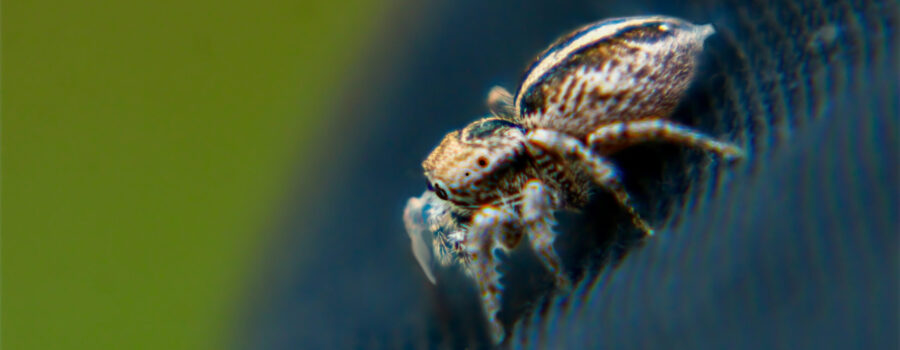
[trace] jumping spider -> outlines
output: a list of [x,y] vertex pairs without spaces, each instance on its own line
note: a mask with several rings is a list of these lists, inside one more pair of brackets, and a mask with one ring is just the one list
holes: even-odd
[[[742,149],[666,119],[680,101],[692,80],[705,39],[715,32],[711,25],[695,25],[680,19],[660,15],[610,19],[591,24],[560,38],[540,55],[525,73],[523,81],[514,96],[499,86],[491,90],[487,102],[492,115],[448,134],[422,164],[429,184],[421,197],[409,199],[404,214],[405,225],[412,242],[414,254],[431,282],[435,282],[432,266],[432,252],[442,266],[458,261],[476,282],[494,342],[502,341],[505,333],[495,314],[499,311],[501,286],[495,249],[507,251],[516,247],[526,234],[533,249],[563,290],[571,285],[554,248],[554,210],[578,209],[587,203],[590,191],[596,186],[610,192],[630,214],[635,225],[649,235],[653,233],[652,227],[636,213],[622,184],[616,167],[605,156],[630,145],[652,141],[672,142],[711,151],[727,158],[740,158]],[[433,248],[426,246],[429,237]]]

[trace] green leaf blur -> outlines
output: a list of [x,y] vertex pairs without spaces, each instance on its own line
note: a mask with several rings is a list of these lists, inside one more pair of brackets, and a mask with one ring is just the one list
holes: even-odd
[[228,347],[243,292],[265,232],[277,215],[275,209],[289,185],[296,160],[303,156],[300,146],[312,144],[326,121],[322,116],[366,38],[376,24],[375,4],[358,1],[264,1],[260,2],[182,1],[10,1],[2,3],[2,143],[2,253],[2,349],[188,349]]

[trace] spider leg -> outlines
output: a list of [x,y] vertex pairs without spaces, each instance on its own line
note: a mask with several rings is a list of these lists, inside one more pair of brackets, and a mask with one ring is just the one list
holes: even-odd
[[628,210],[634,224],[648,235],[653,235],[653,230],[647,222],[640,217],[630,202],[630,198],[620,180],[615,166],[603,157],[595,153],[585,146],[578,140],[566,134],[546,129],[534,129],[527,134],[529,152],[536,158],[541,158],[542,149],[563,157],[575,157],[587,166],[595,182],[612,193],[620,204]]
[[649,119],[613,122],[598,128],[587,136],[587,144],[592,147],[599,146],[602,153],[604,149],[613,149],[641,142],[659,140],[692,146],[719,154],[727,159],[734,159],[743,157],[743,151],[735,144],[719,141],[703,133],[664,119],[655,117]]
[[431,267],[432,257],[429,249],[423,238],[423,234],[428,232],[424,221],[423,212],[427,202],[428,190],[420,198],[413,197],[409,199],[405,208],[403,216],[405,227],[411,241],[412,250],[417,261],[431,283],[435,285],[436,281]]
[[522,218],[533,249],[538,255],[542,262],[555,277],[557,287],[567,290],[570,286],[570,282],[562,267],[561,261],[553,246],[557,234],[552,230],[556,223],[553,213],[554,208],[550,191],[552,191],[537,179],[533,179],[527,182],[523,190],[522,210]]
[[515,109],[513,106],[513,97],[511,93],[502,87],[498,86],[494,86],[488,94],[487,105],[492,114],[495,116],[506,119],[515,119]]
[[514,214],[498,207],[486,206],[478,211],[474,216],[466,238],[462,244],[471,262],[469,271],[477,284],[482,301],[482,305],[488,321],[492,338],[498,344],[504,337],[504,330],[496,315],[500,307],[500,294],[502,287],[500,280],[500,274],[497,270],[498,260],[495,254],[495,248],[505,249],[501,244],[500,239],[514,229]]

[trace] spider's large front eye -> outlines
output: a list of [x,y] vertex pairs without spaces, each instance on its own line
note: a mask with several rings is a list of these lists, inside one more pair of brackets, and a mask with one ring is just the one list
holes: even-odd
[[484,168],[488,166],[489,162],[487,158],[483,156],[477,159],[477,163],[479,167]]
[[448,200],[448,198],[447,194],[439,185],[435,184],[433,185],[435,193],[440,199],[444,200]]

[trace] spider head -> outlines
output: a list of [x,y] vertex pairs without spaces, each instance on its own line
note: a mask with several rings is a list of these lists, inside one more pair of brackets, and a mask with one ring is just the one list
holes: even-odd
[[504,189],[512,186],[509,182],[520,174],[523,166],[527,163],[524,145],[525,131],[523,127],[511,121],[495,117],[478,120],[460,130],[449,133],[423,163],[425,174],[428,179],[428,187],[440,198],[462,207],[476,208],[481,205],[494,202],[508,193]]

